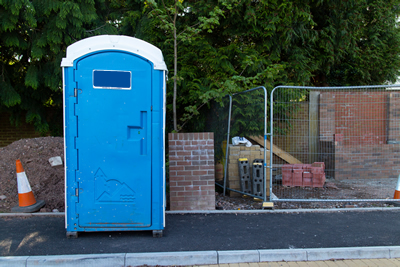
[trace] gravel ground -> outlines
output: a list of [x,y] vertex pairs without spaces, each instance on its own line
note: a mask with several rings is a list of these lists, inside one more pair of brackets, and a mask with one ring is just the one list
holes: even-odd
[[[383,202],[357,202],[356,200],[353,202],[274,202],[274,209],[312,209],[347,208],[354,208],[377,207],[394,207],[394,205]],[[262,205],[262,202],[254,200],[253,198],[245,197],[233,197],[225,196],[221,193],[216,193],[216,209],[223,210],[252,210],[261,209]]]

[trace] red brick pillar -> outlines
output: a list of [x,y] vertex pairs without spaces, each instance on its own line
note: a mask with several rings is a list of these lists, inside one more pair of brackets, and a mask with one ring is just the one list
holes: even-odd
[[169,174],[170,196],[170,210],[211,210],[215,209],[215,188],[214,153],[214,138],[213,133],[169,133]]

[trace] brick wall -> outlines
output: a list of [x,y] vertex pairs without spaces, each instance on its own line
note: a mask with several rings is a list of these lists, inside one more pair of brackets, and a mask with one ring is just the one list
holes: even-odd
[[341,92],[335,91],[320,92],[320,141],[334,141],[334,134],[342,134],[344,139],[342,144],[355,146],[360,145],[364,145],[383,144],[387,142],[386,132],[387,122],[387,98],[390,92],[386,91],[353,92],[345,91]]
[[399,175],[400,167],[400,149],[398,145],[400,138],[400,94],[388,91],[338,92],[329,91],[320,93],[320,147],[320,153],[327,153],[319,157],[325,162],[328,169],[333,168],[332,176],[337,179],[395,178]]
[[40,137],[40,133],[36,132],[34,129],[33,125],[29,124],[26,123],[21,120],[21,124],[17,127],[13,125],[11,125],[10,120],[9,121],[10,117],[9,114],[5,113],[1,113],[0,116],[0,147],[4,147],[10,144],[15,141],[25,138],[29,138]]
[[170,200],[170,210],[211,210],[215,209],[215,187],[214,154],[214,133],[171,133],[168,135],[169,141],[169,170]]
[[371,145],[362,147],[363,148],[348,145],[344,145],[337,141],[335,147],[336,152],[335,159],[335,179],[356,179],[397,178],[400,173],[400,148],[398,144]]

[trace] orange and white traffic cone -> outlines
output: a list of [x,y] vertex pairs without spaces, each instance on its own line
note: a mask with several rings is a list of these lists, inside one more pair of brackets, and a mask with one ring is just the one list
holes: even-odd
[[32,191],[25,172],[23,168],[20,160],[17,160],[16,163],[18,189],[19,205],[15,207],[11,208],[12,212],[36,212],[46,204],[43,200],[36,201]]
[[394,199],[399,199],[400,201],[400,174],[398,178],[397,184],[394,195]]

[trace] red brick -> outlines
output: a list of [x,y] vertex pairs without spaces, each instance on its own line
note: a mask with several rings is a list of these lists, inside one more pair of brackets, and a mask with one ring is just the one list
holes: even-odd
[[192,196],[192,193],[194,192],[190,191],[181,191],[176,193],[178,194],[176,195],[181,196]]
[[169,166],[171,166],[175,167],[177,165],[177,161],[170,161],[169,164]]
[[169,147],[177,145],[176,144],[176,142],[171,140],[170,139],[168,143]]
[[191,164],[191,162],[189,161],[181,161],[177,162],[177,165],[180,166],[190,166]]
[[185,189],[185,191],[196,191],[200,190],[200,186],[186,186]]
[[185,176],[192,175],[192,171],[177,171],[177,174],[175,175],[180,176]]
[[184,156],[171,156],[170,154],[169,159],[171,161],[179,161],[177,160],[181,161],[184,160]]
[[189,151],[178,151],[175,153],[179,156],[189,156],[193,154]]
[[193,171],[193,175],[207,175],[208,174],[207,171]]
[[212,186],[209,185],[205,186],[201,186],[201,190],[215,190],[215,186]]
[[200,170],[200,166],[184,166],[184,169],[187,170]]
[[185,170],[186,166],[170,166],[169,168],[170,172],[172,170],[178,171],[176,170]]
[[192,141],[192,145],[197,145],[195,146],[203,145],[207,145],[207,141],[203,140],[199,141]]
[[170,181],[184,181],[185,179],[185,177],[183,176],[171,176],[170,174]]
[[199,161],[193,160],[192,163],[193,166],[203,166],[207,164],[207,161]]
[[200,185],[200,186],[204,185],[208,185],[208,182],[206,181],[193,181],[193,185]]
[[207,155],[207,151],[201,150],[203,151],[194,150],[190,153],[193,155]]
[[195,176],[191,175],[189,176],[185,176],[184,179],[185,177],[185,181],[192,181],[190,182],[198,181],[200,180],[199,176]]
[[191,145],[191,142],[189,141],[184,140],[186,141],[176,141],[176,145],[178,146],[182,146]]
[[177,186],[185,186],[192,185],[192,182],[188,181],[178,181],[177,184]]
[[181,196],[179,197],[175,196],[171,196],[170,199],[170,201],[175,201],[173,202],[178,201],[185,201],[185,197]]
[[185,146],[185,150],[188,151],[192,151],[200,149],[197,147],[199,146],[195,146],[191,145],[189,146]]

